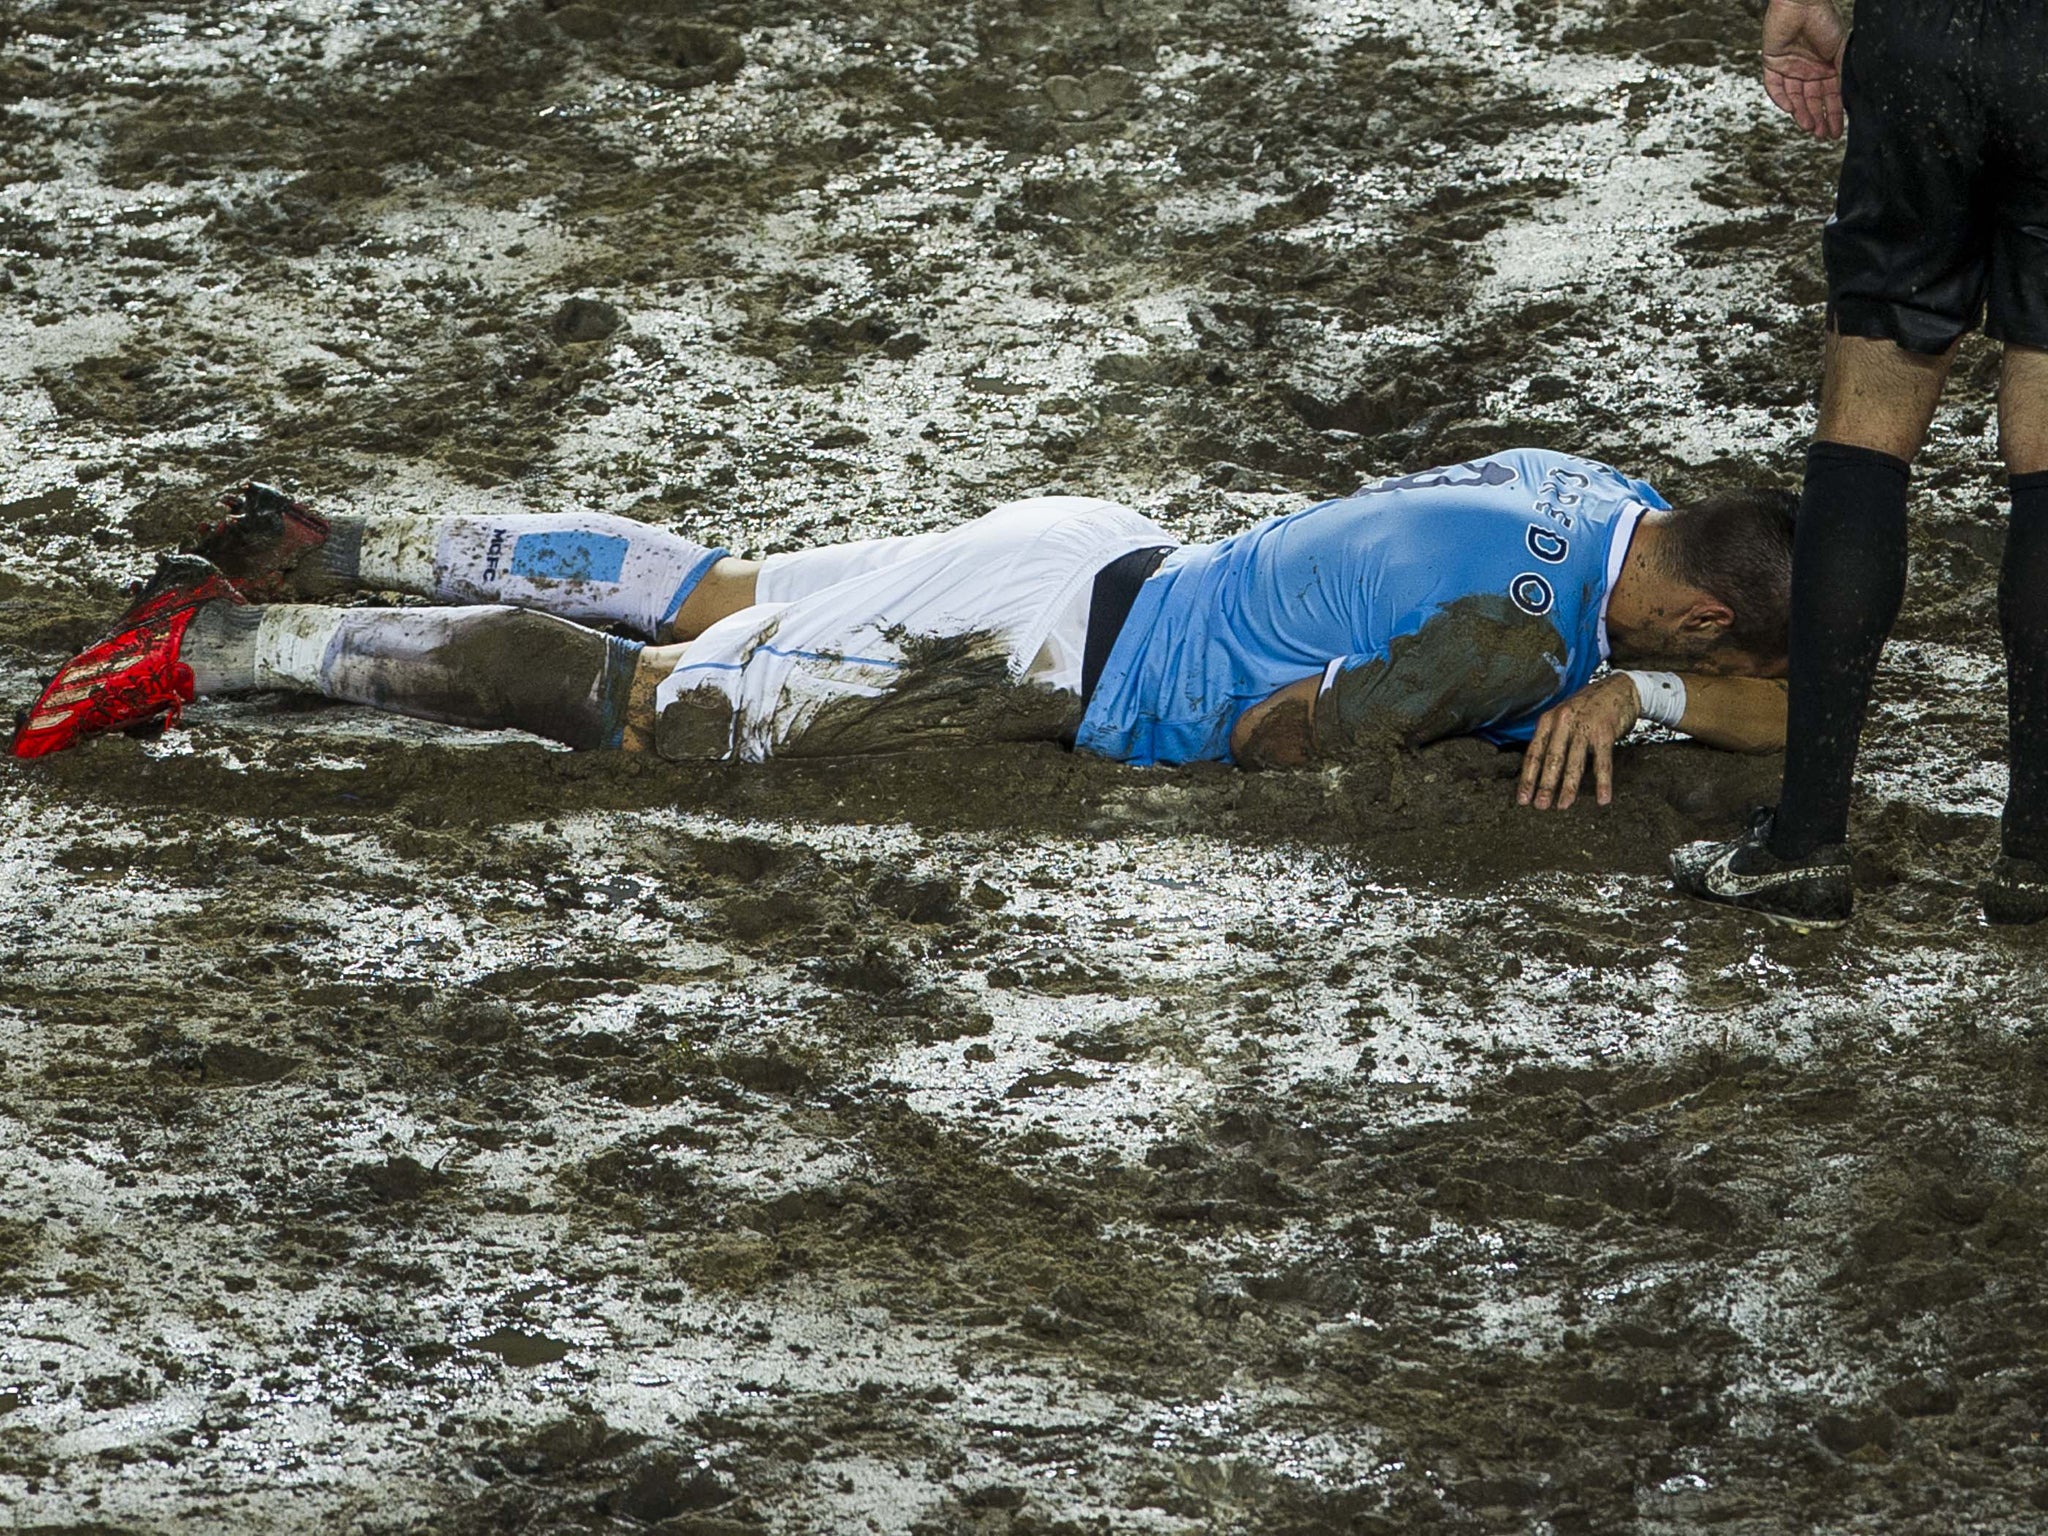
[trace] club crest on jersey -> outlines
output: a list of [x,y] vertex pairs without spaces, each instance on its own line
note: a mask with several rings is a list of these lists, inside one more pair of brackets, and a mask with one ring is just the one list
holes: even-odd
[[1541,616],[1549,612],[1554,604],[1554,592],[1550,583],[1540,573],[1526,572],[1517,576],[1510,584],[1509,595],[1517,607],[1532,616]]

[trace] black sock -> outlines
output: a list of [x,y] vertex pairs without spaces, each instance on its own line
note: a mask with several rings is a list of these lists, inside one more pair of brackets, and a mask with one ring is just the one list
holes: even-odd
[[2008,680],[2010,787],[2002,824],[2002,850],[2014,856],[2048,864],[2048,470],[2011,478],[2012,509],[1999,590],[2000,625],[2006,651]]
[[1790,631],[1790,683],[1784,787],[1771,838],[1771,850],[1783,859],[1803,859],[1819,847],[1844,841],[1855,757],[1877,662],[1903,600],[1906,573],[1908,464],[1887,454],[1824,441],[1809,448],[1805,481],[1795,528]]

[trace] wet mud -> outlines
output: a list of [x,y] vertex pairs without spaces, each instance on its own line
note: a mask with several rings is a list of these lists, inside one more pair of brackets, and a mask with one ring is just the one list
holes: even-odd
[[[1983,928],[1970,897],[2002,794],[1993,351],[1971,342],[1915,487],[1914,592],[1886,672],[1857,811],[1863,910],[1840,937],[1800,936],[1678,902],[1661,876],[1672,843],[1727,832],[1772,791],[1778,765],[1644,734],[1620,752],[1615,805],[1540,816],[1510,804],[1516,757],[1468,740],[1311,772],[1130,771],[1031,741],[740,766],[582,753],[284,697],[199,705],[156,742],[117,737],[0,776],[0,1520],[42,1530],[844,1532],[2032,1532],[2044,1521],[2048,1176],[2039,940]],[[1811,414],[1831,155],[1772,120],[1750,75],[1748,7],[1677,0],[811,6],[796,0],[102,6],[29,0],[0,14],[0,694],[18,704],[229,484],[274,478],[332,512],[626,511],[747,554],[946,525],[1026,493],[1110,494],[1200,539],[1377,479],[1524,442],[1605,457],[1679,498],[1793,478]]]
[[842,758],[876,753],[927,752],[949,749],[970,753],[1007,743],[1070,741],[1083,716],[1077,697],[1069,692],[1013,679],[1008,648],[1001,636],[984,632],[952,636],[915,635],[898,630],[885,636],[904,656],[900,672],[877,697],[833,700],[801,724],[776,752],[787,758]]
[[1559,678],[1567,671],[1556,629],[1546,620],[1535,620],[1504,596],[1476,595],[1446,605],[1414,634],[1395,638],[1384,661],[1345,670],[1335,678],[1318,712],[1315,735],[1322,752],[1341,757],[1392,757],[1400,751],[1462,735],[1493,722],[1527,717],[1559,689]]

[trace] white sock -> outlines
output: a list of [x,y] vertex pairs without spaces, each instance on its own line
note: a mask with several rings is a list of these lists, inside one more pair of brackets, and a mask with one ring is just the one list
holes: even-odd
[[509,514],[489,517],[436,517],[404,515],[373,519],[364,526],[358,557],[358,583],[371,588],[408,592],[461,604],[506,604],[595,625],[622,624],[649,638],[667,638],[675,615],[703,575],[726,553],[664,529],[604,514]]
[[403,592],[421,596],[436,596],[436,554],[441,526],[448,519],[438,516],[399,514],[365,519],[359,535],[355,575],[358,585],[375,590]]
[[192,618],[180,643],[179,656],[193,671],[195,693],[201,697],[249,691],[255,688],[254,659],[262,609],[216,600],[203,606]]
[[350,610],[316,605],[276,604],[263,607],[256,637],[253,687],[325,693],[325,663]]

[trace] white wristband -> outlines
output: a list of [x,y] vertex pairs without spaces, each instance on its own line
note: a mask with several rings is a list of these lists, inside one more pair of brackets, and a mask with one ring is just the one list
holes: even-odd
[[1623,674],[1632,681],[1637,692],[1639,715],[1643,718],[1670,728],[1678,728],[1686,712],[1687,692],[1683,679],[1676,673],[1627,670]]

